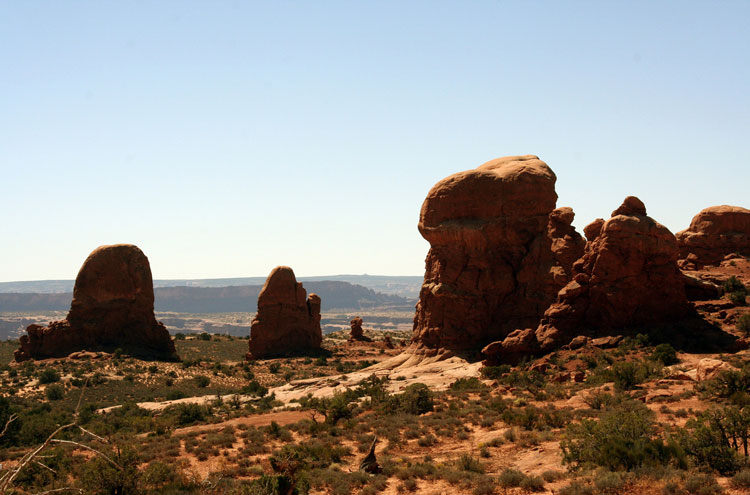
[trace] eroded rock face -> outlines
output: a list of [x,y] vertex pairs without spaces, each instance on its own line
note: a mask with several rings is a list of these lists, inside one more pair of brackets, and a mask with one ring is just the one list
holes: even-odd
[[595,232],[586,247],[585,255],[574,264],[573,280],[560,290],[556,302],[547,309],[540,324],[533,333],[529,330],[520,331],[515,337],[494,343],[482,352],[493,362],[507,362],[515,360],[518,356],[548,351],[569,343],[575,336],[585,333],[593,337],[606,335],[614,330],[643,325],[651,325],[674,321],[688,315],[691,309],[686,296],[683,277],[677,265],[678,248],[675,236],[665,227],[646,215],[645,207],[637,198],[629,197],[610,219],[599,226],[585,229],[587,234]]
[[573,212],[570,208],[556,209],[555,175],[549,167],[534,155],[494,159],[477,168],[452,175],[437,183],[430,191],[422,206],[419,224],[420,233],[431,245],[426,261],[426,272],[417,307],[412,340],[418,349],[425,351],[429,349],[469,350],[505,337],[514,329],[537,325],[544,311],[554,299],[558,290],[569,281],[572,262],[582,255],[585,242],[572,226]]
[[722,205],[706,208],[693,218],[689,228],[676,234],[679,249],[680,265],[686,269],[698,269],[706,265],[718,265],[727,255],[738,253],[744,256],[750,256],[750,210],[735,206]]
[[301,283],[297,283],[293,270],[286,266],[280,266],[273,269],[259,294],[257,314],[251,323],[251,330],[247,360],[284,355],[310,349],[319,349],[322,341],[322,334],[320,324],[320,312],[321,302],[320,297],[312,293],[308,296]]
[[351,331],[350,330],[349,341],[363,341],[368,342],[372,340],[365,336],[363,330],[363,320],[361,317],[357,316],[350,321]]
[[137,246],[126,244],[99,247],[90,254],[79,271],[75,284],[71,308],[65,320],[50,323],[47,327],[32,325],[27,328],[28,335],[21,336],[21,348],[14,353],[17,361],[34,358],[62,357],[76,351],[89,350],[110,350],[121,348],[133,354],[149,357],[172,359],[176,357],[174,344],[164,325],[156,321],[154,314],[154,297],[152,277],[148,259]]

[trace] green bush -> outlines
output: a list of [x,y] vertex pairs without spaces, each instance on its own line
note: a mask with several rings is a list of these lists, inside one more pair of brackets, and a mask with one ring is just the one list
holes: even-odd
[[458,466],[460,470],[469,472],[480,473],[484,473],[484,467],[480,461],[476,458],[470,454],[464,453],[459,457],[458,462]]
[[628,400],[606,409],[602,413],[599,421],[584,419],[578,424],[568,424],[561,446],[563,453],[563,462],[577,466],[600,466],[612,470],[631,470],[643,466],[663,465],[673,460],[681,461],[681,453],[677,445],[671,442],[666,444],[656,434],[653,412],[640,402]]
[[210,380],[207,376],[201,375],[199,375],[194,378],[197,387],[202,388],[206,388],[210,384]]
[[519,487],[524,480],[526,479],[526,475],[519,470],[512,468],[507,468],[502,471],[498,477],[498,482],[502,488],[506,488]]
[[205,408],[197,404],[179,404],[177,407],[177,420],[179,425],[186,425],[206,420],[206,412]]
[[657,369],[661,367],[661,363],[657,366],[654,362],[646,360],[647,361],[619,362],[615,363],[611,369],[613,381],[617,390],[631,390],[641,383],[659,374]]
[[486,366],[481,368],[480,372],[483,377],[489,379],[498,379],[511,370],[511,366],[506,364],[505,365],[493,366]]
[[737,306],[744,306],[748,303],[746,301],[747,293],[744,291],[736,291],[729,294],[729,298],[731,302]]
[[735,277],[737,276],[731,275],[723,284],[724,291],[728,293],[739,292],[746,292],[747,290],[744,284],[740,280]]
[[676,351],[670,344],[664,343],[656,346],[652,354],[651,353],[650,359],[661,362],[663,365],[668,366],[678,363],[680,361],[677,357]]
[[738,330],[746,336],[750,336],[750,313],[745,313],[738,318],[736,325]]
[[455,392],[464,391],[479,391],[488,389],[488,387],[484,384],[476,377],[472,377],[468,378],[460,378],[458,379],[450,385],[450,389]]
[[750,410],[743,410],[736,407],[727,407],[722,409],[714,409],[707,411],[696,418],[688,421],[678,437],[680,444],[695,466],[703,468],[708,467],[723,474],[730,474],[736,471],[740,465],[737,450],[750,439]]
[[39,384],[48,384],[58,382],[60,378],[59,374],[53,369],[47,368],[40,372],[38,377],[39,381]]
[[260,397],[264,396],[268,393],[268,389],[260,384],[260,383],[254,380],[247,385],[243,387],[241,391],[243,394],[252,395]]
[[63,399],[64,395],[64,389],[61,385],[53,384],[46,387],[45,391],[45,395],[49,401],[55,401]]
[[212,338],[213,337],[209,334],[205,332],[204,332],[200,334],[199,334],[198,338],[203,341],[210,341]]
[[386,410],[393,412],[402,412],[415,415],[420,415],[433,410],[434,404],[432,393],[427,386],[421,383],[416,383],[406,387],[402,394],[393,395],[387,402]]

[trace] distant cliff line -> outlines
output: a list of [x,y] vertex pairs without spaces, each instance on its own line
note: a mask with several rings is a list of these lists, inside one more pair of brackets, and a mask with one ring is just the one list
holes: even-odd
[[[187,286],[155,287],[155,310],[163,312],[202,313],[253,312],[257,311],[257,299],[263,284],[217,287],[193,287]],[[340,281],[330,280],[303,282],[307,291],[316,293],[322,298],[322,310],[340,309],[359,310],[377,308],[410,309],[414,307],[415,300],[397,295],[380,293],[361,285]],[[51,293],[13,292],[0,293],[0,311],[65,311],[69,309],[72,298],[72,291]]]

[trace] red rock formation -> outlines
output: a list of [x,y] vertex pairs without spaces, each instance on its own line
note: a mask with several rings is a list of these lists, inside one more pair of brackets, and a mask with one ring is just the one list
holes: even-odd
[[99,247],[90,254],[79,271],[75,284],[72,304],[66,320],[53,322],[47,327],[32,325],[27,328],[28,335],[21,336],[21,348],[14,353],[17,361],[35,358],[62,357],[76,351],[101,349],[106,350],[121,348],[135,355],[172,359],[176,357],[174,344],[165,326],[156,321],[154,314],[154,297],[152,277],[148,259],[140,249],[133,245],[121,244]]
[[307,350],[321,348],[322,334],[320,324],[320,312],[321,302],[320,297],[312,293],[308,296],[301,283],[297,282],[293,271],[290,267],[280,266],[273,269],[266,281],[259,295],[257,313],[251,324],[249,351],[246,356],[247,360],[282,355]]
[[750,210],[740,207],[723,205],[706,208],[693,218],[689,228],[676,234],[679,247],[680,265],[686,269],[699,269],[706,265],[717,265],[728,255],[738,253],[744,256],[750,256]]
[[587,244],[585,255],[574,264],[574,278],[558,293],[557,302],[548,308],[538,328],[519,331],[504,341],[491,344],[482,351],[491,361],[502,362],[513,361],[520,356],[553,349],[569,343],[573,337],[585,332],[591,336],[604,335],[617,329],[668,322],[685,317],[690,313],[682,275],[677,266],[677,243],[673,234],[665,227],[646,215],[645,207],[637,198],[629,197],[610,219],[600,226],[584,229],[588,233],[599,231]]
[[350,321],[351,329],[349,339],[351,341],[364,341],[368,342],[372,340],[364,335],[362,326],[363,324],[363,320],[361,317],[357,316]]
[[568,281],[572,262],[583,254],[584,241],[571,226],[573,211],[567,207],[556,210],[555,175],[549,167],[535,156],[497,158],[474,169],[452,175],[437,183],[430,191],[422,206],[419,225],[420,234],[432,244],[426,259],[426,271],[414,322],[413,340],[418,350],[439,349],[459,350],[476,349],[489,342],[503,338],[516,328],[536,325],[544,311],[554,299],[557,292]]

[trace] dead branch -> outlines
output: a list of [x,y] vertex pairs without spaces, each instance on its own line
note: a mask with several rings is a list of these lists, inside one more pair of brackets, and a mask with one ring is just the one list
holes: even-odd
[[0,433],[0,438],[1,438],[6,434],[11,423],[13,423],[18,417],[18,415],[14,413],[15,414],[11,414],[9,418],[5,424],[3,429]]

